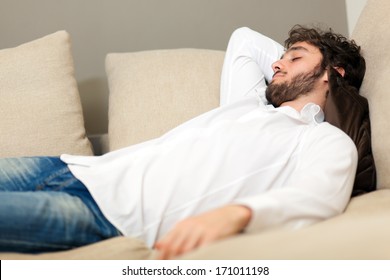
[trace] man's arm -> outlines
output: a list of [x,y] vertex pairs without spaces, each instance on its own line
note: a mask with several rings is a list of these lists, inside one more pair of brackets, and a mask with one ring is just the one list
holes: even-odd
[[200,215],[188,218],[180,222],[165,236],[155,244],[155,248],[159,251],[159,259],[170,259],[199,247],[209,244],[214,241],[239,233],[246,227],[251,218],[252,212],[248,207],[239,205],[228,205],[205,213]]
[[265,94],[266,80],[271,81],[273,73],[271,64],[279,59],[283,52],[283,47],[275,41],[257,32],[245,27],[234,31],[229,41],[222,71],[221,82],[220,105],[225,105],[249,96],[261,96],[265,105],[266,103]]

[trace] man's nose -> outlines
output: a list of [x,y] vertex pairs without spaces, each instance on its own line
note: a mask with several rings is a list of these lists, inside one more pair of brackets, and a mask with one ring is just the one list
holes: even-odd
[[278,71],[283,69],[283,65],[281,61],[282,60],[279,60],[277,61],[272,64],[272,68],[274,72]]

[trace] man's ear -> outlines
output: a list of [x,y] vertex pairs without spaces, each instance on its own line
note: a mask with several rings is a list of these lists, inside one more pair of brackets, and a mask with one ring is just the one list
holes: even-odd
[[345,69],[342,67],[334,67],[335,71],[336,70],[343,78],[345,74]]
[[[345,69],[342,67],[333,67],[333,73],[337,72],[341,77],[344,77],[345,73]],[[330,75],[329,71],[330,71],[328,67],[328,71],[325,71],[324,78],[324,82],[329,82],[329,75]]]

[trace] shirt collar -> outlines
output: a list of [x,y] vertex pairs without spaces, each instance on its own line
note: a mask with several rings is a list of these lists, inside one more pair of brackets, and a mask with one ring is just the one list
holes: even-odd
[[304,106],[300,112],[289,106],[283,106],[276,108],[275,109],[272,105],[268,105],[270,106],[278,111],[279,111],[289,116],[300,120],[310,124],[318,124],[323,122],[324,120],[324,113],[319,105],[313,103],[309,103]]
[[309,123],[314,123],[318,124],[323,122],[324,120],[324,113],[320,106],[316,104],[312,103],[307,103],[301,111],[300,113],[301,117]]

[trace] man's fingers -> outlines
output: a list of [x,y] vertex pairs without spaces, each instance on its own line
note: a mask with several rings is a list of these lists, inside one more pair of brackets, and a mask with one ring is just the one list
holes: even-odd
[[195,228],[194,228],[191,233],[191,235],[187,238],[186,242],[182,245],[181,249],[180,254],[183,254],[188,252],[200,246],[202,241],[202,236],[203,238],[204,233],[203,229]]
[[156,249],[160,251],[160,259],[168,259],[190,251],[198,247],[206,245],[212,242],[229,236],[237,233],[245,227],[251,218],[251,210],[245,206],[231,205],[210,211],[200,215],[186,219],[180,222],[160,241],[156,242]]
[[202,238],[203,232],[202,228],[195,227],[188,223],[182,223],[175,228],[170,232],[162,239],[156,243],[155,248],[160,251],[159,259],[169,259],[179,255],[190,251],[198,246]]
[[181,245],[184,241],[185,240],[183,236],[182,235],[176,236],[175,232],[171,232],[165,237],[160,241],[157,242],[155,248],[160,251],[159,252],[159,259],[169,259],[173,256],[177,254],[178,254]]

